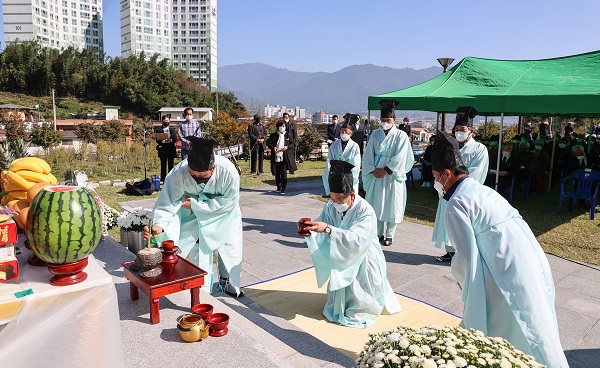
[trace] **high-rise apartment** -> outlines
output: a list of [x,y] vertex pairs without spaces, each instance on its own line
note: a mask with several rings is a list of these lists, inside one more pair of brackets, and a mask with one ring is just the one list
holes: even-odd
[[36,40],[43,46],[60,49],[72,46],[77,49],[91,48],[95,50],[99,59],[104,55],[103,39],[102,18],[102,0],[2,0],[3,9],[5,42],[10,43],[19,41]]
[[121,48],[122,56],[139,55],[143,50],[147,57],[159,52],[161,58],[169,58],[176,69],[185,70],[187,74],[212,91],[216,91],[217,85],[217,0],[121,0]]

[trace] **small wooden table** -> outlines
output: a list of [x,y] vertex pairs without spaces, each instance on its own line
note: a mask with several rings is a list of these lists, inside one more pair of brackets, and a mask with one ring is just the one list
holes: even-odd
[[191,293],[191,307],[199,303],[200,288],[204,283],[204,276],[208,273],[187,260],[178,256],[179,260],[175,265],[169,265],[161,264],[162,273],[158,276],[146,278],[139,276],[137,271],[131,270],[131,266],[135,264],[135,261],[129,261],[121,263],[126,277],[130,282],[130,295],[132,300],[137,300],[139,297],[138,288],[149,298],[150,304],[150,320],[152,324],[160,323],[159,298],[173,293],[189,289]]

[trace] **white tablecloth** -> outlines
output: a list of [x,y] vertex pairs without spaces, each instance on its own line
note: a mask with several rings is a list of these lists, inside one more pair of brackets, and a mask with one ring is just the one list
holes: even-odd
[[[51,274],[46,267],[34,267],[27,264],[26,260],[31,252],[21,245],[22,254],[18,256],[20,267],[19,281],[0,284],[0,309],[21,302],[15,314],[0,321],[0,367],[87,367],[124,367],[120,321],[116,290],[111,277],[100,265],[94,257],[90,255],[88,265],[84,271],[89,275],[86,280],[78,284],[60,287],[50,285]],[[18,299],[14,293],[29,289],[34,293]]]

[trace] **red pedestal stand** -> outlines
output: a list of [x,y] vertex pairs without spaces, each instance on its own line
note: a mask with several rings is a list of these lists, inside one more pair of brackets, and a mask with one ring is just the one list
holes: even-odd
[[81,260],[72,263],[64,264],[53,264],[49,263],[47,264],[49,271],[55,275],[51,278],[50,283],[55,286],[64,286],[76,284],[81,282],[87,279],[87,273],[83,272],[83,270],[88,264],[88,257]]

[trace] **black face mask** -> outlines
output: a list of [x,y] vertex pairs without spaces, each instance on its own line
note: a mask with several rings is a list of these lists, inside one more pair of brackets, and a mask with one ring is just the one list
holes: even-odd
[[195,180],[197,184],[206,184],[210,179],[210,177],[204,178],[199,178],[192,176],[194,180]]
[[163,122],[162,126],[163,124],[163,127],[167,127],[171,124],[168,122]]

